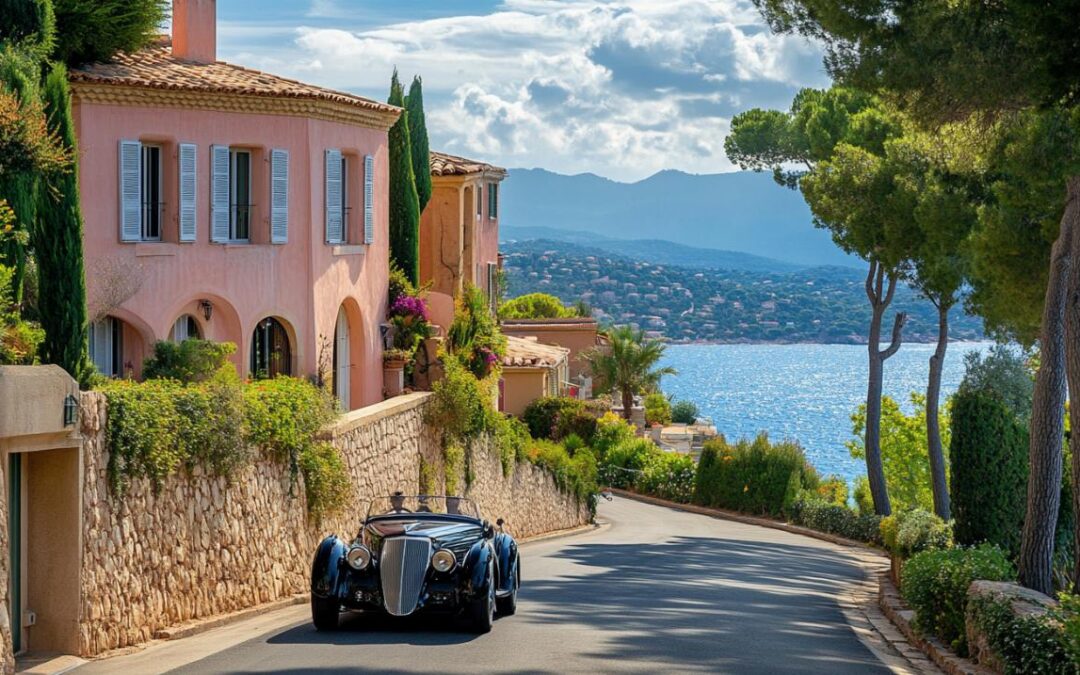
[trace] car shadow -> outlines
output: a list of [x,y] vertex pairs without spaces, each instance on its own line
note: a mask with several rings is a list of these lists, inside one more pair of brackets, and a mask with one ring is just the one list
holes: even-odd
[[265,641],[269,644],[296,645],[306,644],[357,645],[388,645],[439,646],[464,644],[481,637],[472,632],[467,620],[463,617],[453,617],[434,615],[421,615],[409,617],[401,617],[353,612],[341,613],[339,629],[332,631],[317,631],[311,623],[306,623],[276,634]]

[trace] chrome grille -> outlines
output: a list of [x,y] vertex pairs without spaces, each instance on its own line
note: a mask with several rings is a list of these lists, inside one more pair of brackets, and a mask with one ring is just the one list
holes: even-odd
[[404,616],[410,614],[416,609],[429,563],[432,545],[430,539],[419,537],[396,537],[384,539],[379,561],[381,582],[384,604],[388,613],[395,616]]

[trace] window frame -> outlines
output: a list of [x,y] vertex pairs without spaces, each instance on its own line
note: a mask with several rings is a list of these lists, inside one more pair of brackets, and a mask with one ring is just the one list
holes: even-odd
[[341,242],[336,242],[341,245],[346,245],[351,242],[350,231],[353,225],[350,220],[350,215],[352,208],[349,201],[351,192],[349,188],[350,174],[350,168],[349,155],[342,151],[341,156],[341,212],[342,234]]
[[[229,146],[229,243],[240,244],[251,243],[252,217],[253,206],[252,199],[253,182],[252,177],[254,166],[253,158],[254,154],[250,148]],[[237,160],[240,155],[247,155],[247,177],[246,194],[247,198],[246,209],[246,237],[238,237],[239,214],[241,205],[238,201],[238,191]]]
[[[140,199],[140,242],[159,242],[163,240],[164,184],[163,180],[164,168],[163,161],[164,149],[162,145],[141,143],[139,169],[141,194]],[[156,181],[151,181],[149,173],[150,165],[148,155],[156,153]],[[156,235],[149,234],[152,216],[156,218]],[[149,200],[152,188],[159,200],[155,204],[151,204]]]

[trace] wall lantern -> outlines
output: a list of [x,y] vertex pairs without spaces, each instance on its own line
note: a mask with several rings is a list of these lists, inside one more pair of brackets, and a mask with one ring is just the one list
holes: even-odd
[[63,409],[63,416],[64,426],[71,426],[76,423],[78,415],[78,402],[76,398],[73,394],[68,394],[64,400]]
[[208,300],[204,299],[199,301],[198,305],[201,310],[206,321],[210,321],[212,316],[213,308],[213,304]]

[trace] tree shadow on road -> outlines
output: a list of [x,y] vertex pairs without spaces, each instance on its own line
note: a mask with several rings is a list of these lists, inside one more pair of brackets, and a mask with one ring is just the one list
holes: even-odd
[[573,576],[522,583],[521,599],[529,605],[522,614],[526,621],[579,625],[607,632],[591,656],[603,661],[623,659],[666,666],[680,671],[861,673],[887,670],[857,639],[837,604],[837,596],[864,576],[860,567],[846,557],[824,548],[776,543],[760,543],[708,537],[678,537],[659,544],[583,544],[566,547],[559,556],[588,568]]

